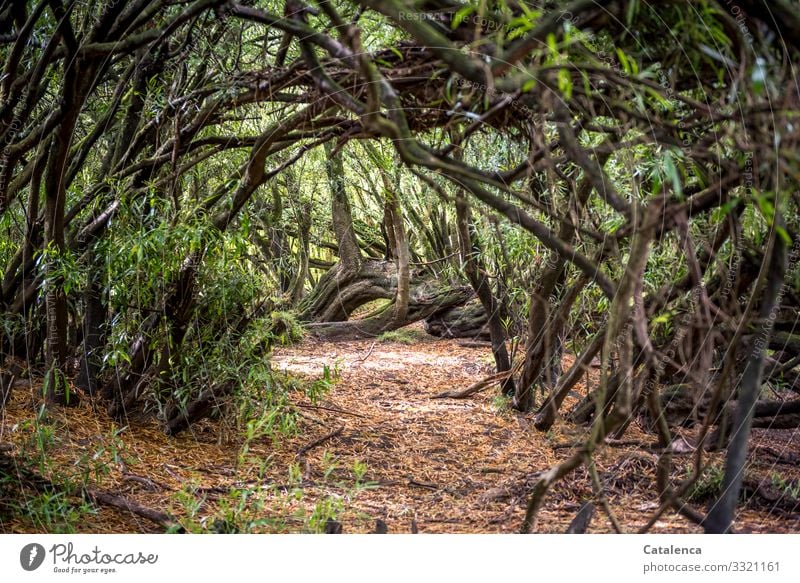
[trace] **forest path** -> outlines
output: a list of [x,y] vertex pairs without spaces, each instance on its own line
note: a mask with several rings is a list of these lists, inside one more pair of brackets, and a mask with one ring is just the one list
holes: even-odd
[[[304,457],[304,475],[317,483],[332,459],[343,477],[358,463],[367,464],[366,479],[378,484],[376,488],[363,490],[352,496],[341,519],[345,532],[368,532],[379,518],[386,522],[391,532],[410,532],[413,519],[421,532],[517,532],[523,519],[526,496],[538,473],[571,454],[567,444],[580,439],[569,426],[559,424],[546,434],[535,431],[528,416],[517,413],[498,397],[497,386],[464,400],[431,398],[442,391],[464,388],[495,371],[489,347],[467,347],[457,340],[439,340],[412,329],[414,344],[368,340],[332,343],[312,340],[274,352],[273,369],[312,380],[322,378],[326,366],[338,379],[314,414],[324,419],[318,427],[305,427],[302,439],[309,444],[342,426],[342,431],[312,449]],[[583,500],[591,497],[591,484],[584,470],[554,486],[545,509],[541,512],[540,531],[564,532]],[[641,522],[656,505],[645,496],[625,504],[622,520]],[[668,531],[695,530],[683,521],[670,519],[657,526]],[[599,455],[599,467],[614,466],[623,449]],[[590,531],[608,532],[611,527],[605,516],[597,515]],[[644,484],[640,477],[621,487],[632,495]],[[655,459],[638,458],[648,475]]]
[[[320,404],[326,408],[313,413],[325,413],[324,427],[310,430],[322,437],[337,427],[344,427],[341,433],[306,453],[307,473],[316,474],[323,472],[325,450],[345,471],[358,462],[367,464],[366,480],[378,483],[378,487],[359,492],[351,502],[358,511],[348,518],[357,522],[356,530],[369,529],[377,518],[386,521],[391,532],[409,532],[412,519],[423,532],[512,532],[519,528],[521,505],[508,506],[511,499],[522,496],[526,477],[547,466],[554,459],[543,435],[527,430],[528,421],[507,410],[494,389],[464,400],[430,398],[441,391],[465,387],[494,371],[489,347],[464,347],[454,340],[439,340],[423,334],[413,334],[414,344],[368,340],[332,343],[312,341],[275,351],[272,369],[314,380],[322,377],[326,366],[338,380]],[[347,517],[342,518],[345,530],[354,530]],[[330,409],[337,409],[358,415],[338,414]],[[313,443],[313,434],[304,434],[304,439]]]
[[[586,429],[559,422],[546,434],[533,429],[532,414],[524,415],[510,409],[498,396],[498,386],[463,400],[431,398],[442,391],[464,388],[495,371],[489,346],[467,347],[461,341],[436,339],[412,327],[413,344],[368,340],[332,343],[312,340],[274,352],[273,369],[312,380],[322,378],[326,365],[338,378],[314,414],[318,418],[303,429],[301,440],[292,445],[299,450],[341,427],[340,431],[303,455],[303,472],[318,497],[336,492],[326,487],[322,476],[338,476],[346,481],[356,463],[366,463],[365,479],[378,486],[347,494],[346,510],[339,518],[345,532],[370,532],[377,518],[386,521],[390,532],[409,533],[413,519],[421,532],[476,533],[517,533],[522,523],[527,496],[540,473],[573,454],[572,444],[582,441]],[[613,512],[626,532],[634,532],[648,520],[658,503],[653,491],[657,456],[651,449],[656,439],[633,422],[619,445],[603,447],[596,455],[598,471]],[[552,487],[539,517],[538,532],[564,532],[584,500],[594,499],[590,476],[583,466]],[[782,522],[762,509],[743,507],[737,517],[738,532],[796,531],[798,518]],[[665,513],[651,532],[702,532],[699,528],[673,513]],[[588,532],[612,532],[612,525],[605,514],[597,510]],[[678,456],[674,461],[674,479],[678,482],[684,467],[688,470],[689,458]],[[766,434],[755,441],[754,446],[774,443]],[[586,391],[582,381],[575,388],[580,394]],[[573,357],[566,355],[563,365],[570,366]],[[593,371],[588,382],[597,382]]]

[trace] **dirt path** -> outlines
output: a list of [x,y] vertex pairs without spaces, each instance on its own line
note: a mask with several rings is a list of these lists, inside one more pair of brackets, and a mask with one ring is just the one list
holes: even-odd
[[311,343],[274,354],[273,368],[311,378],[322,375],[324,365],[337,370],[340,377],[324,405],[357,413],[363,417],[328,414],[344,427],[343,433],[308,455],[310,465],[321,463],[322,450],[326,449],[348,468],[358,461],[368,464],[368,479],[381,484],[379,488],[359,494],[353,502],[354,507],[386,522],[392,531],[408,532],[413,518],[424,531],[469,532],[497,532],[518,529],[513,512],[487,512],[487,508],[503,500],[499,507],[508,508],[508,497],[516,494],[499,489],[508,479],[523,478],[549,461],[531,442],[516,416],[501,413],[502,404],[487,395],[468,400],[434,399],[430,397],[446,389],[466,386],[492,372],[489,350],[461,347],[454,341],[427,340],[413,346],[396,343],[364,341],[333,344]]
[[[392,532],[408,532],[412,518],[425,532],[517,532],[523,518],[526,495],[537,474],[571,454],[568,445],[581,438],[583,430],[559,423],[547,435],[533,430],[528,417],[512,411],[497,396],[496,388],[466,400],[430,399],[440,391],[465,387],[494,371],[489,348],[467,348],[452,340],[437,340],[424,336],[414,345],[366,341],[335,343],[310,342],[274,354],[274,368],[310,378],[320,377],[324,366],[339,370],[339,382],[331,391],[325,404],[357,413],[363,418],[332,414],[325,426],[343,425],[342,433],[309,455],[307,472],[319,472],[324,449],[347,467],[358,461],[367,463],[369,479],[381,484],[377,489],[359,493],[351,502],[352,514],[343,518],[346,530],[367,531],[377,517],[386,521]],[[625,434],[626,448],[604,448],[597,461],[614,513],[627,530],[633,533],[657,507],[653,490],[656,455],[645,451],[654,439],[634,426]],[[583,468],[554,487],[540,516],[539,531],[564,532],[583,500],[592,498],[591,480]],[[740,531],[798,531],[798,518],[776,527],[775,516],[747,509],[740,513]],[[698,528],[679,517],[668,514],[652,528],[654,532],[699,532]],[[597,514],[589,532],[608,532],[613,527],[605,515]]]

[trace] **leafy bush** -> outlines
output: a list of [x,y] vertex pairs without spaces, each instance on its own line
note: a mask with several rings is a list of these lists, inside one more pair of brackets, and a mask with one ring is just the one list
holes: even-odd
[[284,346],[299,342],[305,337],[305,332],[297,318],[293,313],[286,311],[275,311],[270,314],[271,329],[271,333],[277,343]]

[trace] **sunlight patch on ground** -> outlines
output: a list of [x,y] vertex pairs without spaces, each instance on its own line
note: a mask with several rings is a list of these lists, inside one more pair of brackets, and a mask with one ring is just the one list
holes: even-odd
[[427,353],[414,353],[410,351],[399,351],[375,348],[370,355],[366,346],[362,354],[347,352],[325,352],[315,355],[301,354],[286,354],[276,353],[272,358],[272,369],[284,373],[292,373],[310,376],[317,376],[322,374],[325,366],[332,370],[343,372],[357,369],[368,370],[377,372],[400,371],[406,370],[410,367],[460,367],[463,363],[463,359],[455,356],[432,355]]

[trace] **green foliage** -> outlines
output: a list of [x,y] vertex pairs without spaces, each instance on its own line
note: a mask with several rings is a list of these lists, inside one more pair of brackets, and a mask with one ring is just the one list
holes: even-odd
[[720,464],[712,464],[705,468],[694,484],[690,488],[687,494],[687,500],[695,502],[700,502],[716,498],[721,494],[724,477],[724,467]]
[[329,496],[316,503],[309,519],[307,528],[310,532],[319,533],[324,532],[326,524],[330,521],[335,520],[344,511],[344,501],[339,497],[333,496]]
[[50,416],[46,408],[42,405],[33,419],[12,427],[11,431],[25,434],[17,460],[21,462],[21,472],[42,476],[47,481],[33,488],[23,479],[21,483],[15,483],[16,476],[3,476],[0,480],[0,491],[21,489],[18,495],[7,497],[9,518],[15,518],[34,529],[54,533],[73,533],[81,530],[87,517],[97,513],[96,507],[86,499],[84,493],[86,489],[108,476],[112,467],[135,464],[136,460],[125,454],[125,447],[121,435],[126,428],[114,428],[108,436],[97,436],[96,446],[86,447],[73,464],[63,465],[53,459],[53,452],[69,443],[70,439],[64,425]]
[[507,396],[503,394],[498,394],[493,397],[492,403],[494,410],[500,415],[506,415],[512,413],[512,404],[513,400],[512,397]]
[[353,472],[355,480],[357,486],[362,484],[368,469],[366,463],[356,460],[353,466]]
[[426,337],[425,333],[415,328],[403,328],[384,332],[377,338],[381,342],[392,342],[409,345],[417,344]]
[[42,394],[44,398],[52,389],[52,393],[64,396],[64,403],[69,404],[75,401],[72,392],[72,387],[66,375],[55,366],[51,366],[45,375],[42,387]]
[[36,259],[37,264],[41,267],[46,274],[43,283],[42,292],[44,293],[58,287],[64,294],[68,295],[74,290],[82,288],[86,274],[79,263],[75,253],[68,249],[58,249],[51,242],[41,250]]
[[41,405],[37,410],[35,417],[31,420],[26,420],[11,428],[12,431],[28,434],[22,448],[22,459],[27,460],[31,467],[43,474],[51,470],[51,462],[50,453],[57,444],[57,437],[60,433],[59,428],[54,425],[45,406]]
[[96,510],[90,503],[83,501],[77,501],[66,491],[51,492],[47,491],[35,493],[31,496],[25,496],[19,501],[12,502],[11,507],[12,514],[17,514],[22,517],[34,527],[55,534],[68,534],[75,533],[87,516],[96,514]]
[[300,342],[304,337],[305,333],[295,314],[287,311],[273,311],[270,316],[271,326],[270,331],[276,342],[281,345],[284,346]]
[[314,500],[309,498],[301,464],[295,461],[288,466],[285,484],[269,484],[269,480],[259,472],[259,485],[244,487],[233,487],[224,494],[211,498],[193,481],[189,481],[183,488],[172,495],[174,510],[183,528],[189,533],[273,533],[296,532],[316,533],[323,532],[328,521],[339,519],[350,501],[360,492],[377,487],[376,483],[366,479],[368,469],[365,463],[358,461],[354,462],[351,473],[353,479],[340,480],[340,464],[327,449],[322,455],[319,468],[322,477],[317,485],[322,491]]
[[[763,20],[756,10],[713,2],[649,4],[635,0],[616,15],[625,23],[586,27],[580,3],[460,2],[435,14],[406,2],[400,19],[342,1],[335,4],[343,19],[359,29],[335,41],[330,13],[304,14],[303,23],[317,33],[306,37],[320,63],[302,66],[341,80],[341,54],[324,54],[358,37],[366,58],[398,88],[401,111],[363,91],[362,69],[356,67],[327,110],[318,112],[320,83],[309,91],[307,75],[279,77],[290,63],[302,63],[301,43],[290,42],[284,63],[274,61],[277,37],[263,22],[238,17],[223,4],[184,13],[179,2],[153,3],[148,16],[119,27],[102,20],[103,2],[72,2],[60,23],[46,7],[16,61],[8,64],[10,94],[4,108],[0,257],[3,273],[2,351],[24,354],[32,370],[49,371],[54,363],[40,362],[47,333],[56,332],[72,358],[82,358],[90,310],[108,315],[101,344],[91,356],[101,361],[100,379],[153,379],[136,390],[136,406],[158,417],[186,407],[210,389],[221,389],[211,416],[242,439],[235,455],[238,467],[251,466],[258,444],[297,432],[297,413],[290,403],[296,390],[317,401],[336,381],[337,369],[325,368],[321,379],[309,382],[275,376],[268,361],[272,348],[302,341],[303,329],[294,310],[338,256],[322,142],[340,149],[355,233],[365,262],[391,257],[384,219],[387,199],[401,205],[415,275],[464,284],[452,198],[465,194],[472,211],[476,247],[494,294],[502,300],[506,330],[523,342],[532,300],[556,257],[542,241],[513,222],[513,205],[554,236],[571,229],[568,244],[616,283],[623,278],[630,253],[634,214],[616,211],[606,195],[613,192],[633,209],[662,195],[670,217],[685,219],[697,258],[713,249],[715,237],[730,225],[735,235],[708,259],[702,281],[709,288],[744,258],[758,264],[772,233],[788,245],[798,229],[795,107],[786,94],[797,43],[777,44],[782,19]],[[28,426],[27,461],[73,492],[127,458],[119,429],[81,457],[80,470],[56,470],[49,461],[62,429],[41,410]],[[271,507],[255,487],[230,492],[208,524],[196,492],[185,492],[187,522],[193,531],[280,529],[287,525],[258,521]],[[652,243],[641,289],[646,303],[687,275],[693,259],[667,220]],[[590,282],[565,316],[573,350],[604,326],[613,301]],[[668,342],[695,309],[691,292],[679,292],[645,322],[652,339]],[[414,34],[408,20],[449,15],[454,48],[445,59]],[[44,52],[58,46],[60,28],[70,31],[76,46],[113,47],[113,54],[74,61],[79,77],[69,84],[62,58]],[[310,516],[292,516],[294,528],[314,531],[341,513],[341,498],[320,499]],[[558,18],[528,54],[515,56],[511,69],[490,75],[503,62],[482,57],[510,55],[545,18]],[[582,275],[565,252],[562,278],[547,299],[548,319]],[[38,499],[31,514],[54,526],[59,512],[70,513],[62,496]],[[576,127],[578,144],[590,159],[612,152],[594,174],[560,137],[565,128]],[[66,330],[49,330],[48,292],[66,299]],[[716,495],[720,471],[712,466],[690,494],[699,498]],[[413,344],[422,340],[421,331],[405,329],[381,334],[379,341]],[[52,370],[43,388],[70,392],[65,371]],[[333,481],[343,471],[336,459],[324,457],[324,479]],[[252,8],[283,14],[283,4],[272,0]],[[356,488],[365,485],[366,467],[353,465]],[[302,476],[292,476],[292,496],[302,495]],[[712,305],[727,313],[726,298],[711,295]],[[725,338],[731,328],[726,323],[707,336]],[[489,197],[465,193],[478,182]],[[310,116],[297,126],[290,122],[302,110]],[[111,35],[106,43],[92,43],[98,32]],[[377,123],[366,131],[356,125],[370,118]],[[509,403],[498,397],[494,408],[506,412]],[[53,198],[53,178],[65,191]],[[800,272],[795,266],[793,285],[800,288]],[[575,196],[588,183],[586,201]],[[252,177],[254,167],[269,174]]]
[[205,528],[204,522],[201,515],[201,511],[207,499],[206,495],[199,492],[195,484],[187,483],[185,486],[173,494],[172,499],[179,511],[181,526],[189,533],[197,533],[204,532]]
[[776,472],[771,472],[770,477],[771,485],[785,498],[790,501],[797,501],[800,497],[800,480],[787,478]]

